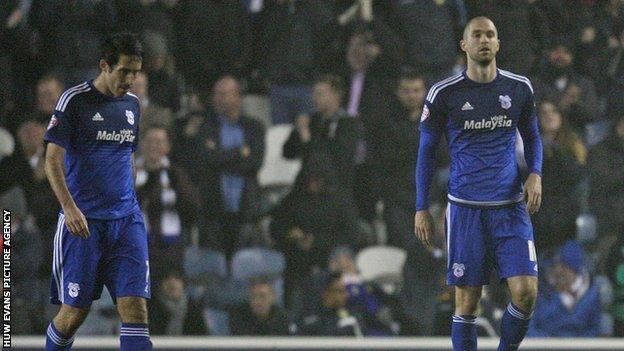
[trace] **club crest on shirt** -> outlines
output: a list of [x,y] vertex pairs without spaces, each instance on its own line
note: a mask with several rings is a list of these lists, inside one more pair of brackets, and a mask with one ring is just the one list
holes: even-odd
[[465,269],[465,265],[460,263],[454,263],[452,267],[454,276],[458,277],[459,278],[463,276],[464,274]]
[[134,123],[134,115],[132,111],[128,110],[125,111],[125,112],[127,119],[128,123],[131,125],[135,124]]
[[499,95],[499,102],[501,103],[501,107],[505,109],[509,109],[511,106],[511,98],[507,95]]
[[429,116],[430,114],[430,112],[427,106],[425,105],[424,104],[421,118],[421,122],[425,121]]
[[52,115],[51,119],[47,128],[49,130],[54,127],[58,125],[59,124],[59,120],[57,119],[55,115]]

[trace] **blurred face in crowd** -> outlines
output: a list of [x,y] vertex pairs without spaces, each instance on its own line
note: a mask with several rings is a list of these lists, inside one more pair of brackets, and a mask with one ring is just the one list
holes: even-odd
[[30,156],[34,155],[37,151],[43,147],[44,140],[44,136],[46,129],[45,125],[38,123],[34,121],[28,121],[21,124],[17,132],[17,136],[23,151],[26,156]]
[[36,92],[36,97],[37,109],[42,112],[49,114],[53,113],[56,104],[63,91],[63,86],[61,82],[55,78],[51,78],[40,81],[37,85]]
[[183,298],[185,293],[184,288],[184,281],[180,277],[174,276],[169,276],[162,281],[161,286],[161,291],[164,297],[173,300],[178,301]]
[[326,116],[331,116],[340,106],[341,99],[342,97],[340,93],[336,91],[328,84],[324,82],[319,82],[314,85],[313,91],[313,99],[316,109],[322,114]]
[[366,43],[364,35],[353,35],[350,40],[347,49],[347,61],[352,70],[357,71],[364,70],[368,66],[368,62],[366,52]]
[[148,97],[148,88],[149,84],[147,75],[143,72],[138,72],[135,79],[131,89],[134,94],[138,96],[141,102],[147,101]]
[[549,54],[549,61],[553,67],[561,69],[562,68],[566,68],[571,66],[573,59],[569,49],[563,45],[559,45],[552,49]]
[[351,253],[347,252],[340,252],[329,262],[330,270],[344,273],[353,274],[357,274],[357,269],[355,261]]
[[242,109],[242,95],[240,86],[237,80],[230,76],[226,76],[217,81],[214,86],[212,99],[215,112],[226,117],[234,123],[239,120]]
[[142,145],[142,153],[145,159],[148,164],[159,163],[161,159],[169,154],[171,148],[167,131],[162,128],[150,128],[144,135]]
[[106,89],[105,93],[115,96],[122,96],[131,89],[135,81],[136,77],[142,66],[142,61],[140,57],[136,56],[129,56],[124,54],[120,54],[118,63],[112,67],[103,59],[100,60],[100,67],[102,71],[100,75],[101,79],[105,85]]
[[543,133],[554,133],[560,130],[563,121],[562,116],[557,107],[553,103],[549,102],[544,102],[540,104],[540,111],[539,116],[540,126]]
[[569,291],[572,285],[577,278],[577,273],[569,267],[563,264],[557,263],[550,270],[548,276],[549,283],[559,292]]
[[425,82],[421,79],[401,79],[398,87],[396,93],[397,97],[401,103],[404,107],[411,111],[422,108],[426,93]]
[[342,279],[336,279],[329,285],[323,293],[322,297],[324,306],[330,309],[337,310],[346,307],[348,299],[348,293],[345,285]]
[[468,59],[483,66],[489,65],[494,59],[500,47],[500,43],[497,30],[493,22],[485,17],[477,17],[469,22],[464,31],[463,38],[460,43],[460,47],[467,54]]
[[259,283],[252,286],[250,290],[250,304],[253,314],[264,318],[268,317],[272,307],[275,303],[276,297],[272,287],[266,283]]

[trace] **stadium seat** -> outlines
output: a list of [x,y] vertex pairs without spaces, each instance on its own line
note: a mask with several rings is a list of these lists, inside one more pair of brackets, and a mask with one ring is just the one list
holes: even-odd
[[285,259],[282,253],[269,249],[257,247],[258,248],[247,248],[239,250],[234,255],[231,262],[232,278],[232,284],[235,290],[243,291],[247,292],[249,280],[255,277],[265,277],[272,280],[279,304],[283,304],[283,297],[284,291],[282,274],[285,268]]
[[590,148],[599,143],[606,138],[609,133],[611,129],[611,121],[597,121],[599,122],[588,123],[585,127],[585,141],[589,149]]
[[284,124],[268,127],[265,138],[266,143],[265,154],[263,165],[258,174],[258,179],[260,186],[264,188],[271,187],[289,186],[293,184],[298,173],[301,167],[301,162],[297,160],[288,160],[282,157],[282,147],[292,131],[292,125]]
[[395,290],[397,284],[402,281],[402,271],[406,260],[407,254],[405,250],[396,247],[380,245],[368,247],[360,251],[356,257],[356,265],[363,278],[367,281],[374,281],[380,285],[386,292],[391,293]]
[[577,235],[577,239],[580,243],[585,244],[593,242],[597,236],[597,222],[595,216],[591,214],[580,214],[576,219]]
[[189,287],[189,293],[192,297],[197,299],[203,296],[204,293],[210,284],[222,284],[227,278],[227,262],[224,254],[213,250],[201,248],[194,246],[185,248],[184,259],[184,276],[188,279]]

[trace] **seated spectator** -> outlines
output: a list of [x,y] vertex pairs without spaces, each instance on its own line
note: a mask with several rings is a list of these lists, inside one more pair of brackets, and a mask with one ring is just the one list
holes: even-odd
[[601,320],[600,297],[599,286],[594,282],[587,269],[584,249],[576,241],[566,241],[556,252],[552,266],[546,267],[546,281],[540,287],[534,313],[527,333],[528,337],[594,337],[599,336]]
[[270,336],[289,335],[290,333],[288,316],[286,311],[277,305],[276,293],[270,281],[259,278],[252,281],[250,285],[250,294],[248,303],[234,308],[230,315],[229,323],[232,335],[263,336]]
[[592,212],[597,215],[599,234],[603,238],[620,235],[624,229],[624,187],[624,114],[621,115],[614,125],[612,133],[603,141],[590,150],[589,158],[590,194],[590,204]]
[[36,86],[35,109],[31,114],[31,118],[40,123],[47,125],[54,111],[56,105],[61,95],[65,89],[63,84],[59,78],[53,75],[46,75],[39,79]]
[[146,130],[140,144],[141,156],[137,158],[136,164],[137,168],[136,187],[137,196],[145,215],[145,221],[148,232],[150,260],[153,274],[152,278],[156,283],[160,278],[160,273],[172,269],[182,270],[182,263],[181,258],[184,246],[190,242],[189,233],[196,220],[200,206],[200,199],[195,188],[190,181],[185,171],[169,160],[169,153],[171,148],[167,130],[158,126],[152,126]]
[[548,249],[557,247],[567,240],[574,239],[576,232],[576,218],[580,211],[580,203],[577,189],[583,178],[583,167],[586,162],[587,150],[579,136],[571,130],[565,117],[554,103],[548,101],[544,101],[539,104],[539,120],[544,150],[543,173],[543,199],[540,211],[533,216],[533,222],[535,229],[535,238],[537,246],[541,249]]
[[360,138],[361,130],[359,120],[348,116],[341,106],[343,96],[345,92],[344,83],[339,77],[331,75],[325,75],[317,81],[313,88],[313,98],[316,111],[310,115],[303,114],[298,116],[295,122],[295,127],[283,147],[283,156],[289,159],[302,158],[302,170],[295,183],[302,184],[301,174],[308,167],[308,160],[311,155],[318,155],[325,158],[325,162],[332,167],[340,182],[340,186],[352,192],[354,177],[355,157],[357,145]]
[[593,121],[601,119],[595,86],[593,82],[585,77],[580,75],[573,70],[573,54],[565,42],[555,44],[548,52],[547,57],[547,63],[542,73],[534,80],[535,90],[538,95],[539,100],[546,99],[556,104],[562,113],[570,118],[570,125],[574,130],[583,131],[586,124]]
[[170,271],[156,288],[156,292],[152,297],[149,303],[150,327],[150,332],[154,335],[204,335],[209,334],[202,315],[203,310],[200,303],[189,298],[185,291],[185,283],[180,273],[176,271]]
[[322,283],[321,304],[319,309],[316,313],[305,316],[299,324],[301,334],[312,336],[363,336],[362,319],[354,315],[347,307],[348,299],[348,293],[342,278],[342,273],[335,272],[327,275]]
[[358,220],[356,206],[339,183],[333,168],[323,158],[311,156],[299,177],[305,181],[299,190],[296,186],[291,193],[287,195],[279,206],[273,210],[273,220],[271,224],[271,232],[279,248],[285,255],[287,268],[285,274],[285,291],[289,308],[296,309],[292,304],[301,300],[295,297],[302,293],[301,288],[302,283],[313,273],[323,270],[327,264],[330,253],[336,245],[345,245],[356,246],[361,242],[357,224]]

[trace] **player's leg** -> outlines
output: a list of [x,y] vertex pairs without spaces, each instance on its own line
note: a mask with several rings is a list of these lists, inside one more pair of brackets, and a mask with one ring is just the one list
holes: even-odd
[[46,334],[46,344],[45,349],[46,351],[57,350],[70,350],[73,342],[73,336],[77,330],[84,321],[88,314],[90,308],[78,308],[63,304],[62,303],[60,310],[49,325]]
[[452,342],[454,351],[477,351],[477,345],[476,313],[482,292],[482,286],[455,286],[455,308],[452,323]]
[[45,350],[70,350],[73,342],[73,336],[86,317],[93,299],[98,296],[102,286],[97,277],[98,266],[101,255],[98,243],[99,233],[99,226],[97,222],[89,220],[89,228],[92,235],[88,238],[82,238],[70,234],[65,224],[64,214],[60,214],[54,241],[53,263],[51,287],[51,302],[55,304],[61,304],[61,308],[48,327]]
[[149,264],[147,246],[147,234],[141,213],[136,213],[124,218],[110,222],[111,243],[109,241],[109,252],[106,257],[106,263],[105,283],[112,297],[116,300],[118,309],[122,322],[120,337],[120,351],[143,351],[152,350],[152,344],[150,340],[146,299],[150,297]]
[[498,350],[513,351],[517,350],[525,335],[528,327],[536,299],[537,291],[537,257],[533,243],[533,234],[529,216],[523,203],[513,207],[493,210],[489,211],[488,220],[493,232],[493,237],[497,264],[500,278],[506,280],[512,297],[501,321],[501,339]]
[[451,332],[454,351],[473,351],[477,350],[476,312],[481,293],[481,287],[487,283],[487,273],[491,268],[491,263],[486,254],[486,241],[484,236],[481,215],[482,210],[449,204],[446,213],[446,227],[448,254],[447,271],[447,284],[455,286],[455,297],[456,307],[452,322]]

